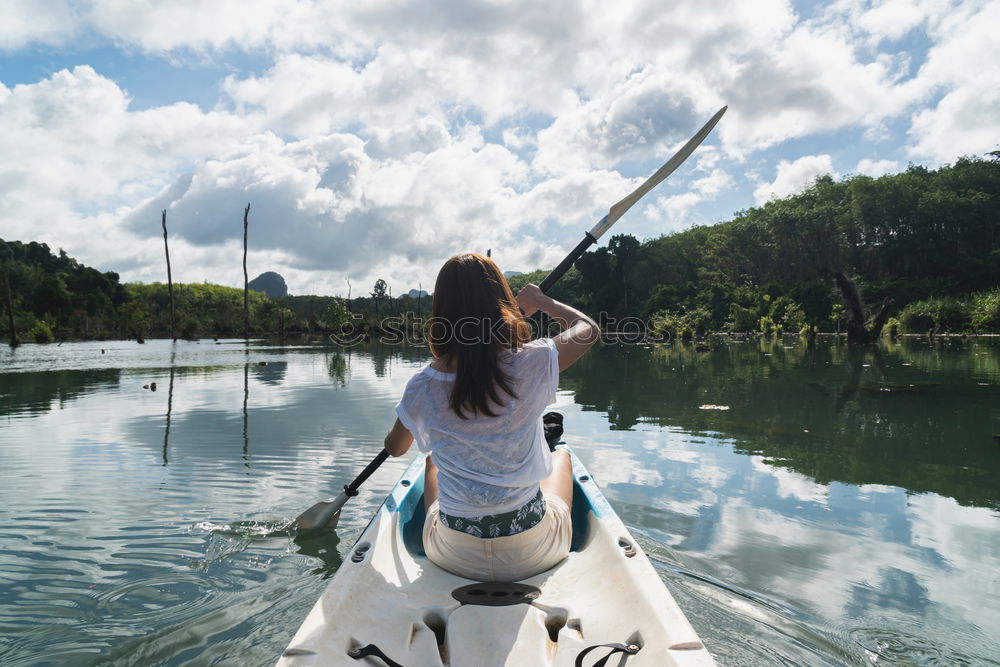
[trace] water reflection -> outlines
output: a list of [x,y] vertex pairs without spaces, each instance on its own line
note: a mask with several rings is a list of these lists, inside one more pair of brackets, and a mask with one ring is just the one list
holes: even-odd
[[[242,426],[243,450],[243,456],[244,464],[249,466],[249,415],[248,411],[249,393],[249,362],[245,362],[244,367],[243,380],[244,384],[243,389],[243,403],[242,412],[243,422]],[[249,349],[246,353],[249,354]]]
[[[720,663],[860,664],[867,660],[865,650],[917,665],[930,646],[943,664],[986,663],[996,654],[996,632],[1000,627],[1000,579],[1000,523],[994,513],[933,494],[914,495],[898,487],[835,483],[822,484],[801,473],[775,465],[763,456],[740,455],[731,441],[709,434],[697,436],[675,429],[661,430],[640,425],[633,432],[601,432],[600,418],[583,411],[566,417],[575,436],[569,439],[670,584]],[[881,645],[888,634],[896,637],[891,649]]]
[[0,368],[0,416],[15,415],[38,415],[54,409],[58,409],[82,395],[97,391],[112,391],[120,384],[121,373],[119,369],[98,369],[66,370],[43,373],[3,373]]
[[[674,590],[720,663],[861,664],[884,661],[912,664],[994,664],[1000,625],[1000,518],[996,513],[996,452],[982,445],[997,428],[997,348],[991,343],[903,343],[858,353],[820,340],[815,353],[802,344],[717,341],[712,353],[702,354],[690,348],[602,349],[565,374],[562,387],[575,390],[565,407],[570,440]],[[729,406],[725,411],[699,409],[706,404]]]
[[[814,351],[795,341],[716,341],[708,354],[689,348],[600,348],[563,376],[559,398],[569,440],[642,545],[721,664],[989,663],[1000,650],[1000,519],[997,515],[995,432],[1000,432],[998,346],[984,341],[903,341],[858,353],[821,339]],[[0,373],[6,418],[0,430],[0,620],[5,637],[0,659],[5,665],[37,664],[42,652],[51,663],[165,664],[210,663],[271,664],[407,462],[390,460],[346,507],[336,535],[293,538],[274,530],[314,502],[334,495],[379,449],[402,387],[428,356],[427,348],[204,345],[150,341],[132,358],[117,350],[120,367],[92,369],[94,349],[67,345],[39,364],[50,371]],[[156,380],[159,392],[141,389]]]
[[339,535],[334,532],[314,532],[301,535],[297,535],[294,539],[297,549],[297,553],[302,555],[311,556],[319,560],[319,566],[309,572],[314,575],[318,575],[324,580],[332,577],[343,562],[343,558],[338,548],[340,541]]
[[[689,346],[597,350],[566,373],[561,386],[572,390],[583,408],[604,411],[613,429],[631,429],[640,424],[653,424],[698,433],[716,433],[734,440],[738,451],[764,455],[770,463],[803,473],[815,481],[899,486],[914,492],[933,492],[952,497],[964,504],[1000,508],[1000,462],[992,434],[1000,430],[1000,346],[983,342],[929,343],[915,339],[859,351],[821,340],[813,351],[804,342],[754,339],[744,342],[721,339],[710,354],[699,353]],[[704,405],[728,406],[728,410],[701,410]]]
[[338,349],[332,353],[327,354],[327,364],[329,375],[339,387],[346,387],[348,379],[350,375],[351,349],[349,348],[345,351]]
[[173,402],[174,385],[176,370],[173,364],[173,356],[169,372],[168,397],[167,408],[164,431],[163,450],[163,465],[168,465],[169,461],[168,453],[169,447],[169,438],[171,422]]
[[[340,562],[342,545],[337,535],[313,536],[295,542],[289,535],[220,535],[202,526],[242,522],[282,525],[314,501],[333,496],[382,445],[372,434],[386,428],[406,374],[390,375],[403,364],[401,354],[382,353],[383,378],[376,375],[372,359],[343,374],[341,383],[330,377],[326,356],[347,355],[332,348],[195,346],[182,340],[175,348],[151,340],[140,352],[143,361],[112,370],[76,368],[95,361],[91,346],[51,348],[52,358],[40,361],[41,372],[0,373],[5,413],[19,417],[0,426],[0,625],[5,628],[0,660],[4,665],[71,664],[179,664],[206,661],[270,664]],[[390,462],[383,479],[371,480],[342,519],[339,535],[358,535],[405,462]],[[160,348],[156,360],[149,355],[149,346]],[[142,389],[156,381],[159,391]]]
[[288,364],[288,361],[260,361],[253,368],[255,379],[264,384],[275,386],[279,386],[284,382]]

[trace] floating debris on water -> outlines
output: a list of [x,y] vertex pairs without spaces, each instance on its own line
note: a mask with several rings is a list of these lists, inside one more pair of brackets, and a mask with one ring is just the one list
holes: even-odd
[[910,393],[914,393],[936,388],[940,386],[940,383],[921,383],[917,384],[895,385],[871,385],[862,387],[862,390],[869,392],[888,393],[899,393],[903,392]]
[[729,410],[730,408],[729,406],[725,405],[704,404],[700,406],[699,405],[699,409],[706,410]]

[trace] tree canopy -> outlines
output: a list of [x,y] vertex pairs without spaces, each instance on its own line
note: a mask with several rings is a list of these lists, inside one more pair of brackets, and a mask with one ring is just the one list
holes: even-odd
[[[985,158],[966,158],[935,170],[912,165],[901,173],[879,177],[851,176],[838,181],[824,175],[801,193],[739,212],[729,221],[641,241],[629,235],[613,235],[606,246],[585,254],[552,290],[552,295],[605,320],[639,316],[664,329],[698,335],[707,331],[797,331],[808,324],[829,331],[839,327],[845,311],[832,285],[837,270],[856,280],[868,305],[890,296],[896,304],[896,324],[909,331],[1000,331],[1000,152]],[[16,328],[41,340],[50,335],[141,335],[167,331],[169,302],[166,285],[120,284],[118,273],[97,271],[42,243],[0,240],[0,267],[9,278]],[[301,296],[270,299],[260,292],[250,292],[254,327],[262,331],[313,330],[340,326],[346,316],[361,315],[366,321],[410,312],[429,312],[431,297],[392,299],[385,280],[377,279],[369,296],[346,301],[337,297]],[[241,330],[242,290],[213,285],[177,284],[178,323],[184,335],[236,333]],[[508,278],[514,292],[528,282],[540,282],[549,271],[540,270]]]
[[[913,165],[902,173],[880,177],[854,176],[837,181],[828,176],[820,177],[804,192],[740,212],[731,220],[639,242],[629,235],[614,235],[606,246],[586,254],[575,264],[578,276],[557,286],[566,297],[593,315],[678,318],[687,326],[705,330],[755,331],[767,317],[773,327],[796,328],[809,324],[831,329],[837,321],[839,300],[833,289],[833,275],[838,269],[858,279],[870,304],[891,296],[898,308],[933,297],[973,303],[973,293],[986,293],[1000,285],[1000,159],[965,159],[933,171]],[[542,280],[545,270],[510,279],[512,287]]]

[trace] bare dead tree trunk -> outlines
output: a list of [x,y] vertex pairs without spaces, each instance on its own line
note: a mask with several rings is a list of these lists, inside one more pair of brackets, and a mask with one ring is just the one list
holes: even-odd
[[872,322],[869,328],[869,333],[873,341],[880,337],[885,324],[888,319],[889,313],[889,308],[892,303],[892,298],[885,297],[878,312]]
[[418,282],[418,318],[422,318],[422,299],[423,297],[422,282]]
[[347,300],[347,309],[350,314],[351,310],[351,298],[352,288],[350,280],[348,278],[347,282],[349,287],[349,292]]
[[244,292],[243,315],[244,324],[243,331],[245,341],[248,340],[249,330],[248,290],[247,257],[248,216],[250,208],[249,202],[244,210],[243,227],[244,234],[243,237],[243,262],[244,284]]
[[162,224],[165,249],[166,262],[168,275],[168,291],[170,302],[170,336],[176,340],[175,317],[175,303],[172,282],[171,266],[169,257],[168,238],[166,222],[166,208],[162,212]]
[[884,299],[879,311],[869,326],[865,326],[867,321],[859,289],[856,284],[839,271],[835,273],[836,283],[843,297],[846,309],[847,331],[848,343],[857,344],[870,344],[878,339],[888,317],[889,308],[892,302],[888,296]]
[[835,275],[836,284],[841,293],[845,303],[848,343],[869,343],[868,336],[865,326],[865,315],[859,292],[856,285],[842,273],[838,271]]

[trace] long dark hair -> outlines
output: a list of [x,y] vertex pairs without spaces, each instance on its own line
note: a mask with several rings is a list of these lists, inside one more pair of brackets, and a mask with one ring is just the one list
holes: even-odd
[[450,398],[450,406],[460,418],[466,419],[465,411],[495,417],[490,405],[504,405],[500,392],[515,399],[511,378],[501,366],[499,354],[502,349],[515,350],[530,339],[531,332],[528,323],[523,319],[506,279],[496,264],[490,258],[477,254],[465,254],[452,257],[441,268],[435,284],[432,305],[432,317],[428,326],[428,340],[434,357],[444,358],[455,366],[456,377]]

